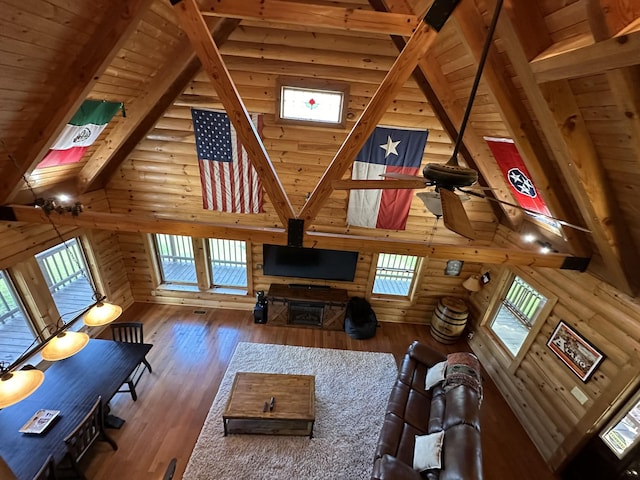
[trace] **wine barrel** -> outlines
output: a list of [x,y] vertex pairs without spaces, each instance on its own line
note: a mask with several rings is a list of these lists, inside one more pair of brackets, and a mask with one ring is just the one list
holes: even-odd
[[462,334],[467,322],[468,314],[468,308],[466,304],[463,300],[453,297],[443,297],[439,302],[434,312],[431,324],[431,334],[433,338],[441,343],[447,344],[451,344],[457,341]]

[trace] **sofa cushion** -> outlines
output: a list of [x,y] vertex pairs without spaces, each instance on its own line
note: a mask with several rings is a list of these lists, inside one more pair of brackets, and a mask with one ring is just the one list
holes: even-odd
[[379,458],[387,454],[395,457],[402,462],[410,466],[413,464],[413,458],[415,441],[415,437],[426,433],[425,431],[416,429],[412,424],[405,423],[404,419],[392,413],[386,413],[375,454],[375,458]]
[[415,441],[413,463],[413,468],[420,472],[432,469],[441,469],[441,458],[443,442],[445,433],[444,431],[434,433],[420,436],[416,436]]

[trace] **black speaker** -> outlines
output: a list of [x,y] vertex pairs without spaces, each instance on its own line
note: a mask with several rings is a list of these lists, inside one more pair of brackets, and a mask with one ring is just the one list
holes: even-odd
[[304,219],[288,219],[288,246],[297,247],[302,247],[303,242],[304,226]]
[[253,312],[254,322],[258,324],[265,324],[267,321],[267,303],[257,303],[254,308]]

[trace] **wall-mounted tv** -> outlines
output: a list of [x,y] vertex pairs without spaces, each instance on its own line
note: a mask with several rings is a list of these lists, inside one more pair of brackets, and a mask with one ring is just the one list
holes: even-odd
[[354,281],[358,256],[358,252],[321,249],[263,244],[263,273],[267,275],[343,281]]

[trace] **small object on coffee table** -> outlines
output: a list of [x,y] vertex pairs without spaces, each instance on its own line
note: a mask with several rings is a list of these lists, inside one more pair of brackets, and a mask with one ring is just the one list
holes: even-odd
[[275,397],[271,397],[269,410],[272,411],[273,411],[275,404]]
[[268,402],[265,401],[263,407],[263,412],[266,412],[267,411],[269,407]]

